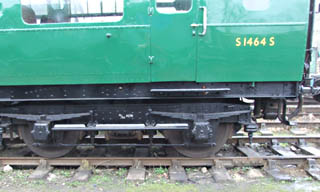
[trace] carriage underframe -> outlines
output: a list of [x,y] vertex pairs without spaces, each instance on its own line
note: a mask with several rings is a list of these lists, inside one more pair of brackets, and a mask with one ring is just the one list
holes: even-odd
[[[3,132],[17,132],[32,151],[39,155],[52,158],[63,156],[79,145],[93,145],[97,147],[124,146],[168,146],[176,148],[183,155],[191,157],[205,157],[214,155],[234,132],[244,126],[250,137],[257,129],[254,117],[273,119],[277,118],[281,101],[285,98],[295,98],[298,93],[298,83],[294,82],[290,83],[210,83],[206,84],[192,83],[167,83],[118,85],[46,86],[0,87],[1,105],[0,113]],[[164,144],[154,143],[152,139],[158,133],[162,133],[169,142]],[[242,98],[255,99],[258,109],[253,112],[249,103],[244,102]],[[95,143],[95,137],[104,132],[106,143]],[[149,143],[141,143],[142,135],[148,135]],[[89,143],[80,143],[85,136],[91,138]],[[118,140],[126,141],[118,143],[113,142]]]

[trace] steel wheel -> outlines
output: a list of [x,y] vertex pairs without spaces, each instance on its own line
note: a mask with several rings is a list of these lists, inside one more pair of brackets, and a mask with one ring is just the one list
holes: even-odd
[[[25,126],[19,127],[19,132],[21,135],[25,143],[31,151],[38,155],[42,157],[51,158],[56,158],[64,156],[69,153],[75,148],[73,147],[56,147],[52,146],[52,147],[48,146],[44,147],[35,146],[32,144],[36,143],[31,133],[32,129],[32,125],[29,125]],[[60,142],[66,144],[76,144],[79,142],[80,138],[80,133],[82,132],[73,131],[70,131],[66,132],[62,132],[54,136],[57,137],[52,140],[59,139]],[[54,141],[49,141],[45,144],[51,145],[49,144],[54,144]]]
[[[188,157],[195,158],[202,158],[214,156],[224,145],[229,137],[232,136],[234,127],[233,124],[220,124],[219,128],[217,128],[215,136],[216,141],[216,145],[213,147],[175,147],[176,150],[183,155]],[[168,139],[171,144],[179,144],[184,143],[184,141],[183,136],[181,131],[164,131],[164,136]]]

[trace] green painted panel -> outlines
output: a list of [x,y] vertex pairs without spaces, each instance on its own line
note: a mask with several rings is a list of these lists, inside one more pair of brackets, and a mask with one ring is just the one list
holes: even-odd
[[[243,2],[252,0],[193,0],[192,9],[188,13],[170,14],[164,14],[157,12],[155,0],[125,0],[124,18],[120,21],[112,23],[76,23],[32,25],[27,25],[22,22],[20,0],[0,0],[1,7],[0,12],[0,85],[98,84],[113,83],[130,83],[176,81],[219,82],[295,81],[300,81],[303,73],[304,58],[307,34],[309,6],[309,0],[291,0],[289,4],[287,0],[260,0],[270,2],[270,6],[266,10],[254,11],[245,9]],[[237,46],[237,37],[243,42],[244,38],[251,39],[249,37],[269,40],[274,37],[274,46],[261,45],[261,40],[259,46]],[[202,24],[202,12],[198,7],[205,5],[208,9],[208,30],[206,36],[199,36],[203,26],[193,29],[190,25],[194,23]],[[147,15],[149,7],[155,8],[152,16]],[[149,63],[148,56],[154,56],[153,64]],[[112,34],[111,38],[106,38],[107,33]]]
[[[266,10],[246,10],[243,2],[247,0],[231,0],[227,1],[215,0],[201,0],[201,5],[208,7],[208,30],[205,36],[199,37],[198,46],[198,54],[197,77],[197,82],[242,82],[275,81],[301,81],[303,72],[308,22],[308,18],[309,0],[291,0],[289,4],[287,0],[263,0],[270,3]],[[259,43],[254,44],[255,38],[259,38]],[[249,43],[244,45],[245,37]],[[250,39],[252,37],[252,45],[250,46]],[[236,41],[241,41],[241,45]],[[265,37],[266,42],[262,41]],[[275,45],[270,41],[274,41]],[[254,0],[248,0],[249,2]]]
[[192,35],[193,30],[191,24],[197,22],[198,4],[198,0],[193,0],[192,8],[188,13],[167,14],[159,13],[156,9],[156,5],[155,0],[153,0],[152,3],[155,10],[152,19],[151,39],[152,45],[152,56],[154,56],[154,61],[151,68],[152,81],[195,81],[196,57],[197,35]]
[[[4,3],[4,13],[0,20],[0,50],[1,54],[0,61],[0,72],[1,76],[0,81],[0,85],[32,85],[39,84],[43,85],[52,84],[91,84],[114,83],[150,82],[150,66],[148,62],[148,57],[150,54],[150,18],[147,13],[149,2],[148,0],[125,0],[125,6],[124,17],[120,22],[110,23],[77,23],[55,24],[27,25],[22,22],[19,1],[11,4]],[[111,34],[110,38],[105,37],[107,33]],[[145,9],[145,13],[140,11]]]

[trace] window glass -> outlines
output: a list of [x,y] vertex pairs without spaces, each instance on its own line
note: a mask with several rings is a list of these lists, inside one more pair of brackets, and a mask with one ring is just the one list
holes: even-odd
[[270,5],[270,0],[243,0],[243,4],[246,10],[251,11],[263,11],[269,9]]
[[192,0],[156,0],[156,5],[158,12],[167,14],[182,13],[188,12],[192,7]]
[[113,22],[120,21],[123,16],[124,4],[124,0],[21,0],[22,8],[22,16],[24,21],[29,24],[56,23],[77,23],[100,22]]

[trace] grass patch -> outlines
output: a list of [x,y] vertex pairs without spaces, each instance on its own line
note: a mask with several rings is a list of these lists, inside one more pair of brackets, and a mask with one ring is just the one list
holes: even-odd
[[163,167],[158,167],[153,169],[154,174],[158,175],[162,175],[166,173],[168,173],[168,169]]
[[188,174],[189,173],[195,172],[199,170],[198,168],[185,168],[185,170]]
[[101,185],[106,184],[112,182],[112,178],[108,175],[95,175],[91,177],[89,181],[92,184]]
[[73,174],[72,171],[63,169],[61,170],[55,170],[54,173],[61,176],[68,178],[71,178]]
[[199,190],[194,185],[190,184],[181,184],[163,183],[156,183],[154,184],[150,184],[142,185],[136,186],[138,185],[131,185],[126,187],[125,191],[128,192],[151,192],[149,191],[156,192],[166,192],[170,191],[179,192],[198,192]]
[[280,146],[285,148],[290,146],[289,143],[279,143]]
[[120,177],[124,177],[127,173],[127,169],[125,168],[119,168],[116,172],[115,174]]
[[67,182],[66,185],[70,187],[74,187],[74,188],[78,187],[83,183],[79,181],[69,181],[71,182]]

